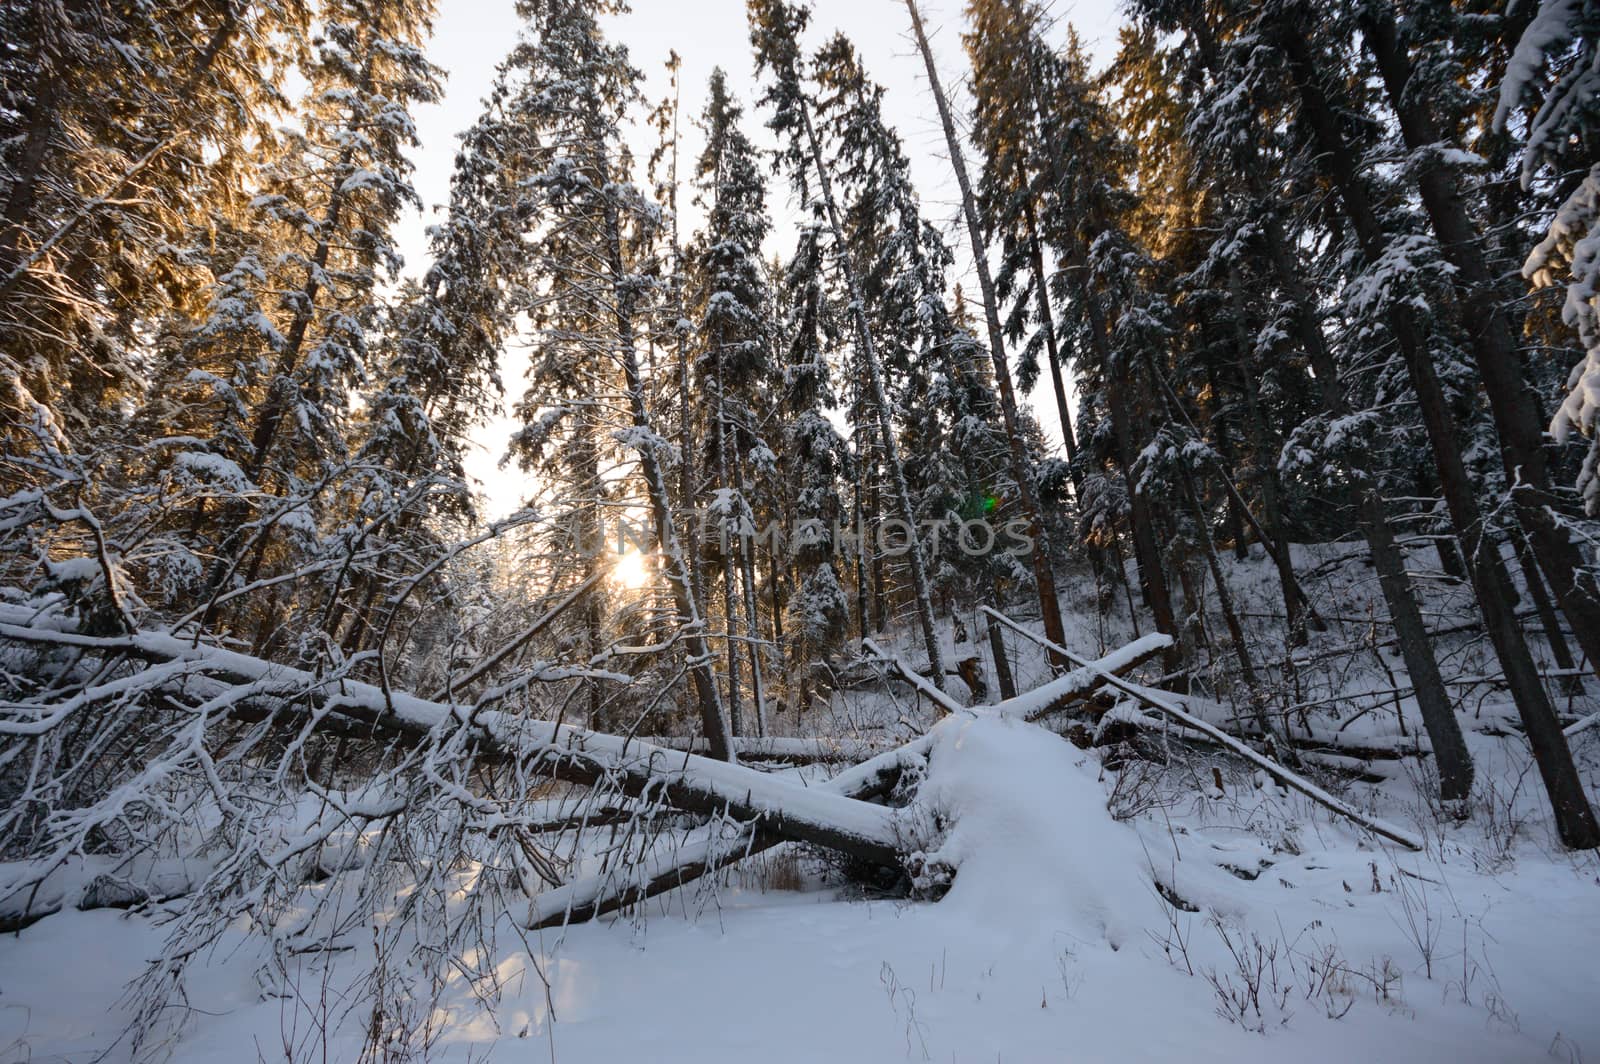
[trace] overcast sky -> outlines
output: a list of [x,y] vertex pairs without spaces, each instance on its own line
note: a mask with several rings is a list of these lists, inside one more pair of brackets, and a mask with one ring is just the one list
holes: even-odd
[[[815,0],[809,44],[815,47],[836,29],[853,38],[871,76],[886,86],[885,116],[903,138],[927,217],[943,226],[958,255],[958,270],[969,271],[971,262],[947,157],[921,62],[909,37],[909,22],[902,0]],[[746,132],[760,145],[771,143],[753,99],[753,70],[744,0],[635,0],[632,13],[610,21],[611,39],[628,45],[634,64],[647,74],[646,98],[654,103],[668,92],[664,63],[672,49],[682,57],[681,175],[687,172],[702,145],[692,120],[701,111],[705,86],[713,67],[721,66],[746,105]],[[424,203],[433,206],[447,202],[458,134],[476,119],[497,67],[521,29],[511,0],[442,0],[429,55],[448,72],[445,96],[440,104],[420,108],[416,117],[423,147],[415,154],[417,187]],[[467,471],[483,483],[489,517],[501,516],[521,503],[526,477],[512,468],[498,469],[512,425],[503,417],[481,430]],[[968,68],[961,44],[964,0],[921,0],[922,14],[931,32],[941,76],[959,114],[966,114],[965,80]],[[1117,0],[1057,0],[1052,14],[1075,25],[1101,65],[1110,60],[1116,46]],[[438,216],[408,217],[398,233],[409,273],[418,274],[427,267],[424,228]],[[785,256],[790,234],[782,223],[790,217],[787,182],[775,175],[770,194],[778,231],[773,251]],[[1035,390],[1034,410],[1047,435],[1059,443],[1059,426],[1046,383]],[[524,359],[509,351],[503,364],[508,400],[521,394]],[[680,200],[685,225],[693,227],[685,193]]]

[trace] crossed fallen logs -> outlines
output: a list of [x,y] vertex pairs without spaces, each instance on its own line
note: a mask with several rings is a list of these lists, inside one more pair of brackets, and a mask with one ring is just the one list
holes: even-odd
[[[532,893],[524,925],[532,930],[590,919],[664,893],[783,841],[806,842],[871,865],[901,868],[910,854],[896,812],[884,804],[906,772],[918,779],[934,743],[931,733],[875,755],[815,786],[693,752],[562,723],[531,719],[478,705],[431,700],[338,676],[324,676],[160,632],[89,636],[58,620],[44,621],[14,607],[0,606],[0,641],[139,664],[134,674],[107,678],[103,668],[75,692],[58,700],[0,704],[0,738],[36,737],[140,683],[158,711],[188,714],[198,734],[214,722],[273,720],[287,727],[379,739],[416,749],[433,744],[519,765],[529,775],[605,789],[638,803],[700,817],[699,837],[646,859]],[[1033,721],[1081,701],[1167,647],[1167,636],[1152,635],[1075,669],[1013,699],[968,708],[941,694],[934,704],[945,713],[1002,715]],[[1414,841],[1363,815],[1274,765],[1275,775],[1292,777],[1328,808],[1406,846]],[[779,754],[820,753],[825,744],[804,740],[762,740],[746,747],[757,754],[763,742]],[[917,673],[869,643],[891,670],[914,683]],[[38,857],[43,866],[66,859],[71,840]]]

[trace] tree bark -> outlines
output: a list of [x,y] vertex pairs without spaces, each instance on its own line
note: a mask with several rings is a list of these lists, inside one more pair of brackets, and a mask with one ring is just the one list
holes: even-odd
[[[1132,472],[1139,452],[1133,436],[1132,415],[1126,395],[1126,384],[1115,375],[1108,375],[1107,386],[1109,411],[1118,466],[1121,470],[1128,498],[1130,532],[1133,540],[1134,556],[1143,599],[1152,613],[1157,631],[1176,637],[1179,631],[1161,551],[1154,529],[1154,515],[1148,499],[1139,488]],[[1175,672],[1182,667],[1182,657],[1175,641],[1165,659],[1166,672]]]
[[[1218,604],[1228,631],[1246,688],[1253,716],[1271,753],[1280,742],[1267,714],[1267,701],[1256,672],[1247,639],[1209,529],[1206,516],[1200,505],[1198,493],[1189,474],[1185,470],[1182,474],[1183,489],[1191,508],[1215,588]],[[1286,740],[1282,744],[1289,762],[1293,763],[1292,749]]]
[[[1576,666],[1562,628],[1562,621],[1552,602],[1533,552],[1525,535],[1513,529],[1510,536],[1518,562],[1558,670],[1572,673]],[[1568,676],[1562,682],[1563,689],[1570,694],[1580,694],[1583,689],[1582,677]]]
[[[993,618],[985,615],[988,640],[998,684],[1002,699],[1014,698],[1018,694],[1014,677],[1005,646],[1002,632]],[[998,588],[992,586],[991,601],[994,608],[998,610],[1001,604]]]

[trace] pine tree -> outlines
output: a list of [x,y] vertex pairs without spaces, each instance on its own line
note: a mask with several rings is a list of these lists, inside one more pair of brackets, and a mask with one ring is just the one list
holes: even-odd
[[[1245,42],[1220,44],[1203,19],[1144,26],[1136,46],[1144,50],[1157,28],[1181,25],[1190,46],[1173,45],[1170,53],[1182,66],[1168,78],[1190,87],[1181,135],[1214,204],[1241,204],[1237,217],[1222,214],[1211,224],[1218,229],[1194,275],[1194,282],[1218,292],[1214,299],[1230,315],[1239,301],[1239,285],[1215,285],[1211,277],[1246,272],[1248,288],[1261,304],[1257,343],[1291,343],[1311,370],[1323,413],[1300,417],[1283,445],[1283,475],[1309,479],[1311,490],[1350,493],[1358,527],[1366,539],[1421,713],[1433,745],[1444,798],[1463,799],[1472,786],[1472,765],[1434,654],[1381,491],[1398,465],[1378,458],[1415,452],[1414,428],[1381,416],[1370,404],[1377,398],[1351,387],[1341,348],[1319,309],[1321,277],[1299,249],[1316,245],[1316,237],[1293,229],[1297,219],[1315,219],[1315,213],[1283,199],[1305,183],[1292,167],[1292,143],[1273,132],[1274,124],[1261,110],[1282,102],[1235,91],[1238,84],[1261,84],[1252,71],[1232,65],[1252,63],[1258,54]],[[1307,200],[1319,190],[1299,188]],[[1275,358],[1281,365],[1290,352],[1282,350]],[[1386,428],[1391,437],[1380,441],[1377,434]]]
[[831,664],[848,629],[849,601],[839,577],[834,533],[848,517],[840,486],[851,473],[851,454],[826,412],[838,405],[827,356],[840,331],[828,300],[822,224],[813,222],[803,227],[783,279],[787,313],[783,330],[788,344],[784,362],[781,410],[786,426],[781,457],[785,467],[788,519],[785,523],[788,564],[795,574],[795,588],[788,601],[789,670],[798,677],[798,707],[808,709],[814,691],[825,698],[831,688]]
[[[1538,399],[1528,384],[1517,339],[1522,326],[1514,307],[1519,293],[1506,291],[1494,250],[1482,229],[1483,203],[1450,154],[1469,155],[1460,143],[1461,107],[1451,107],[1460,73],[1455,64],[1428,48],[1428,33],[1436,27],[1424,19],[1410,19],[1402,28],[1389,2],[1364,3],[1354,14],[1356,26],[1382,80],[1387,101],[1398,122],[1402,146],[1413,155],[1409,168],[1462,307],[1471,307],[1472,326],[1465,330],[1466,344],[1482,382],[1495,427],[1513,509],[1532,550],[1591,665],[1600,674],[1600,592],[1569,530],[1570,518],[1555,491],[1544,441],[1545,420]],[[1420,37],[1415,52],[1407,36]]]
[[[0,436],[8,453],[126,443],[125,410],[135,405],[146,381],[146,329],[165,313],[187,315],[202,311],[208,279],[193,236],[219,212],[236,212],[255,162],[249,145],[270,135],[284,73],[305,54],[309,5],[291,0],[246,5],[12,4],[0,14],[0,34],[8,42],[0,91],[0,406]],[[7,463],[0,467],[0,484],[36,481],[37,475]]]
[[1538,5],[1524,4],[1514,11],[1525,23],[1506,68],[1493,121],[1496,130],[1505,131],[1514,115],[1530,97],[1521,165],[1521,186],[1532,190],[1546,171],[1556,178],[1545,197],[1555,203],[1545,232],[1527,256],[1521,272],[1537,286],[1550,286],[1564,273],[1567,280],[1561,319],[1577,332],[1584,358],[1572,368],[1550,430],[1564,444],[1574,430],[1592,439],[1576,485],[1591,516],[1600,512],[1600,443],[1593,442],[1600,419],[1600,403],[1595,400],[1600,373],[1600,252],[1600,145],[1600,3],[1545,0]]
[[939,530],[940,549],[930,579],[944,602],[972,601],[975,593],[993,600],[997,581],[1028,581],[1029,576],[1004,549],[972,554],[958,546],[963,522],[983,519],[1003,527],[1015,511],[985,509],[990,500],[1016,499],[1019,493],[1008,475],[1007,448],[991,379],[982,365],[989,359],[946,303],[948,273],[954,257],[935,226],[924,218],[900,138],[882,117],[883,88],[870,80],[849,40],[837,34],[817,54],[817,78],[823,96],[819,113],[831,133],[852,246],[857,251],[868,314],[883,345],[907,451],[924,456],[907,474],[922,522]]
[[1064,371],[1065,362],[1050,296],[1052,263],[1048,263],[1040,221],[1041,203],[1050,195],[1049,175],[1062,169],[1064,161],[1048,156],[1064,139],[1041,135],[1039,98],[1047,91],[1041,83],[1057,61],[1044,47],[1039,31],[1043,13],[1025,0],[976,0],[967,6],[971,30],[962,36],[973,69],[973,137],[981,162],[976,194],[986,243],[999,243],[995,277],[996,297],[1010,306],[1005,318],[1007,339],[1024,342],[1018,357],[1018,384],[1027,392],[1039,374],[1039,353],[1043,349],[1075,488],[1081,489],[1081,475]]
[[[1179,630],[1166,570],[1157,502],[1139,488],[1134,467],[1150,431],[1154,382],[1145,381],[1145,343],[1165,344],[1142,305],[1160,297],[1146,290],[1152,263],[1127,232],[1123,219],[1132,214],[1132,199],[1120,184],[1128,166],[1128,146],[1117,135],[1108,107],[1092,84],[1084,57],[1070,37],[1066,54],[1052,56],[1036,43],[1027,47],[1039,70],[1030,88],[1036,128],[1050,128],[1057,148],[1046,161],[1045,194],[1039,204],[1039,233],[1062,267],[1055,275],[1051,294],[1064,311],[1059,324],[1062,337],[1072,337],[1082,399],[1080,441],[1090,460],[1083,481],[1082,521],[1094,531],[1090,542],[1115,543],[1115,524],[1126,518],[1143,597],[1158,630],[1177,637]],[[1176,641],[1164,660],[1170,673],[1180,667],[1181,645]]]
[[[242,217],[218,219],[224,227],[211,255],[217,275],[209,309],[170,354],[149,398],[153,419],[174,394],[208,422],[192,431],[206,442],[196,450],[223,476],[215,507],[199,503],[196,525],[208,510],[220,518],[222,533],[214,543],[195,545],[216,555],[199,596],[213,600],[234,580],[249,584],[269,565],[287,571],[318,553],[318,529],[330,520],[331,485],[341,474],[361,434],[352,419],[352,394],[372,369],[367,340],[383,326],[381,280],[402,266],[389,231],[402,209],[417,206],[404,150],[416,143],[409,108],[437,98],[439,77],[420,47],[432,14],[428,3],[386,4],[377,10],[354,2],[326,6],[307,72],[308,84],[297,128],[285,128],[262,154],[261,188]],[[255,618],[260,633],[271,627],[270,615]]]
[[1432,353],[1426,346],[1426,323],[1418,314],[1419,301],[1405,298],[1404,286],[1396,283],[1414,272],[1411,257],[1428,249],[1379,212],[1366,176],[1358,168],[1360,149],[1352,143],[1345,111],[1338,103],[1340,88],[1327,72],[1352,67],[1352,57],[1340,54],[1336,59],[1319,51],[1326,41],[1308,37],[1305,26],[1317,24],[1308,11],[1293,4],[1271,4],[1241,13],[1252,31],[1279,50],[1298,117],[1308,130],[1316,150],[1315,166],[1338,197],[1366,273],[1355,278],[1347,297],[1374,303],[1382,312],[1382,323],[1400,353],[1426,429],[1432,455],[1455,532],[1462,545],[1481,613],[1528,733],[1564,843],[1579,849],[1600,845],[1600,829],[1584,795],[1567,746],[1512,611],[1514,591],[1501,558],[1488,539],[1482,509],[1462,457],[1458,427]]

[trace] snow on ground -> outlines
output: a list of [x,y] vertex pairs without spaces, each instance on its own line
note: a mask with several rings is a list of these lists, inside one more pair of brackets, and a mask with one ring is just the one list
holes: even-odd
[[[1600,954],[1600,884],[1595,863],[1524,848],[1510,867],[1478,866],[1459,844],[1423,857],[1370,847],[1326,821],[1301,833],[1301,853],[1273,852],[1260,831],[1226,823],[1219,810],[1117,823],[1106,813],[1096,758],[1019,722],[986,719],[953,727],[937,746],[925,801],[954,824],[935,855],[961,864],[951,891],[939,904],[849,900],[835,891],[769,891],[730,885],[712,899],[676,899],[640,921],[605,922],[534,937],[523,951],[508,927],[501,932],[503,996],[492,1019],[458,986],[428,1060],[942,1061],[1187,1060],[1578,1060],[1600,1047],[1593,958]],[[0,1060],[87,1060],[119,1032],[118,992],[159,944],[150,920],[103,911],[53,916],[0,945]],[[281,998],[263,997],[253,951],[222,949],[189,988],[195,1014],[173,1060],[283,1059],[286,1040],[303,1056],[321,1056],[321,1015],[339,1012],[338,988],[354,969],[337,957],[328,976],[305,957]],[[1151,868],[1175,862],[1198,870],[1169,877],[1207,912],[1177,912],[1155,892]],[[360,1015],[330,1039],[330,1059],[356,1059],[361,1043]],[[1254,978],[1261,1009],[1227,1020],[1225,996],[1248,1003]],[[1258,808],[1254,826],[1281,826]],[[1222,862],[1257,878],[1247,881],[1221,870]],[[996,779],[1014,784],[991,799]],[[1219,926],[1243,959],[1232,958]]]
[[[443,989],[437,1009],[390,994],[387,1007],[433,1035],[412,1058],[442,1061],[949,1062],[1376,1060],[1485,1061],[1600,1060],[1600,858],[1565,853],[1555,844],[1521,737],[1505,730],[1503,697],[1487,687],[1472,693],[1470,742],[1480,773],[1470,821],[1442,818],[1430,807],[1425,763],[1390,763],[1380,783],[1338,783],[1340,797],[1423,833],[1429,846],[1419,855],[1384,846],[1241,763],[1209,750],[1171,745],[1165,766],[1131,760],[1120,767],[1017,719],[954,717],[939,726],[919,800],[896,820],[923,849],[926,880],[959,869],[940,902],[877,900],[823,881],[810,857],[780,847],[731,872],[715,890],[686,891],[651,902],[643,915],[522,936],[505,920],[489,948],[500,984],[487,1009],[460,976]],[[178,1062],[299,1059],[357,1060],[372,1012],[370,984],[351,990],[375,963],[357,930],[346,953],[289,956],[287,979],[270,976],[260,939],[239,931],[193,968],[187,991],[192,1013],[169,1058]],[[125,986],[159,950],[164,932],[148,914],[64,911],[0,941],[0,1061],[78,1061],[127,1059]],[[1369,737],[1397,733],[1401,719],[1353,693],[1383,688],[1393,658],[1306,675],[1309,698],[1323,687],[1352,693],[1336,722]],[[860,737],[890,736],[927,722],[905,698],[852,693],[837,699],[829,730]],[[1070,619],[1077,646],[1115,645],[1132,634],[1080,609]],[[1340,613],[1360,615],[1371,578],[1354,566],[1334,572]],[[1450,676],[1483,672],[1482,647],[1468,637],[1445,644]],[[1575,743],[1592,795],[1600,775],[1600,729]],[[1244,565],[1241,600],[1265,611],[1271,598]],[[1014,647],[1024,687],[1044,676],[1039,655]],[[1348,624],[1322,635],[1306,655],[1351,637]],[[1457,591],[1443,585],[1431,608],[1447,618]],[[1572,710],[1594,709],[1594,685]]]

